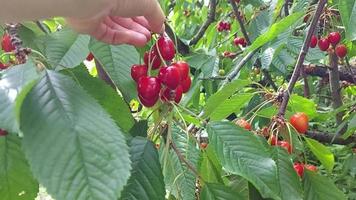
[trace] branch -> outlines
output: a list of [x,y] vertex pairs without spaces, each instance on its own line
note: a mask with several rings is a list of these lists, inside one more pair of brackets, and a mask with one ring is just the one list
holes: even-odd
[[203,37],[206,30],[207,30],[211,23],[213,23],[215,21],[216,11],[217,4],[217,0],[210,0],[210,7],[208,17],[204,24],[202,25],[197,34],[193,37],[189,43],[190,46],[197,44],[199,40]]
[[310,98],[310,90],[308,80],[308,78],[305,72],[304,65],[302,70],[301,73],[301,74],[303,78],[304,84],[304,89],[303,87],[304,91],[304,97],[306,98]]
[[283,100],[280,107],[278,115],[279,117],[284,118],[284,117],[287,107],[289,101],[290,95],[293,91],[293,89],[298,79],[300,74],[300,70],[303,66],[304,61],[309,48],[310,41],[312,36],[315,31],[317,24],[322,13],[327,0],[320,0],[315,13],[305,40],[296,64],[294,70],[293,74],[289,83],[287,91],[285,91],[283,96]]
[[[317,76],[323,78],[329,78],[329,74],[328,70],[329,66],[317,65],[304,65],[304,71],[306,75],[315,76]],[[346,70],[339,70],[339,72],[340,80],[345,81],[356,84],[356,75],[354,75],[356,71],[356,67],[354,65],[353,67],[345,69]]]
[[288,16],[289,14],[289,0],[285,0],[284,11],[285,12],[285,16]]
[[232,7],[233,11],[240,26],[241,31],[248,45],[252,44],[251,43],[251,42],[248,35],[242,19],[240,15],[240,13],[238,9],[240,8],[236,5],[235,0],[229,0],[230,3]]
[[316,131],[307,131],[306,134],[307,137],[314,139],[322,143],[336,144],[343,145],[350,145],[348,144],[356,143],[356,137],[355,135],[351,136],[347,139],[344,139],[340,137],[333,138],[335,137],[335,135],[328,133],[324,133]]
[[172,28],[170,27],[168,23],[165,23],[165,27],[166,27],[165,31],[172,41],[176,41],[177,45],[177,49],[180,54],[184,56],[188,55],[190,51],[190,50],[189,46],[184,43],[174,32]]

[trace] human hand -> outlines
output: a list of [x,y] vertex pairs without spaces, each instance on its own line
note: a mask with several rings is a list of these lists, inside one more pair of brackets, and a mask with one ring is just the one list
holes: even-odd
[[144,46],[151,38],[151,32],[160,33],[164,32],[164,25],[165,17],[157,1],[158,0],[112,0],[118,2],[115,4],[108,4],[103,8],[99,8],[93,11],[99,13],[90,17],[87,16],[67,18],[68,24],[75,30],[81,33],[88,34],[101,41],[111,44],[128,44],[138,46]]

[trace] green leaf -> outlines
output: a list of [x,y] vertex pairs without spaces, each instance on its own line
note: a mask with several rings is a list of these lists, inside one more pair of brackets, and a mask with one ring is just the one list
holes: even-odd
[[277,176],[277,167],[276,162],[272,159],[272,155],[269,148],[256,136],[252,133],[241,128],[230,122],[213,122],[208,125],[207,131],[209,135],[210,143],[213,146],[222,165],[227,172],[242,176],[254,185],[261,193],[264,198],[268,198],[281,199],[279,194],[280,192]]
[[63,29],[63,30],[53,33],[46,38],[45,47],[45,54],[49,63],[57,69],[70,68],[78,66],[86,58],[89,53],[88,46],[90,38],[86,35],[80,35],[68,29]]
[[48,192],[56,199],[69,199],[86,200],[91,199],[110,200],[118,198],[130,174],[130,164],[128,148],[123,134],[110,117],[99,104],[70,78],[52,71],[48,71],[26,97],[22,106],[20,124],[24,135],[23,146],[34,176],[46,187]]
[[305,169],[304,174],[304,198],[306,200],[346,200],[346,198],[344,194],[327,178],[316,173]]
[[356,1],[354,0],[339,0],[339,8],[342,20],[346,30],[346,38],[351,41],[356,40],[356,28],[355,24],[356,18]]
[[315,102],[313,100],[305,98],[301,96],[293,94],[292,96],[291,94],[290,102],[288,106],[288,108],[292,113],[288,113],[287,118],[291,117],[290,116],[290,114],[293,114],[299,112],[303,112],[307,114],[309,119],[309,120],[315,118],[317,115],[317,109],[316,111],[317,106]]
[[237,91],[250,83],[248,82],[250,81],[237,79],[230,83],[229,83],[220,90],[210,97],[207,101],[203,111],[204,113],[203,117],[207,117],[209,116],[232,95]]
[[237,94],[226,100],[219,106],[216,109],[212,114],[211,116],[211,120],[218,121],[216,120],[221,120],[225,118],[230,115],[230,114],[238,111],[245,105],[249,102],[253,95],[252,93],[245,93],[243,94]]
[[313,153],[319,160],[323,165],[329,173],[331,173],[334,167],[335,163],[334,155],[332,153],[327,147],[315,140],[310,138],[306,138],[305,136],[305,140],[308,146]]
[[205,183],[205,184],[201,192],[201,194],[200,199],[205,200],[242,200],[244,199],[241,195],[234,191],[230,189],[230,188],[220,184],[209,183]]
[[116,91],[103,81],[97,78],[92,77],[85,68],[84,66],[80,66],[71,70],[72,73],[69,73],[69,75],[74,75],[77,82],[79,84],[93,97],[97,100],[102,107],[108,112],[119,127],[123,129],[124,132],[128,132],[133,126],[135,122],[135,120],[131,114],[129,107],[120,95]]
[[274,149],[273,153],[274,153],[273,157],[277,165],[279,184],[281,189],[281,195],[282,199],[285,199],[302,200],[303,198],[302,186],[301,186],[299,178],[295,171],[293,167],[293,164],[291,159],[287,152],[284,149],[280,148],[272,148]]
[[131,176],[128,181],[128,182],[123,191],[121,199],[124,200],[152,200],[150,199],[165,200],[165,186],[162,173],[158,154],[156,149],[153,143],[142,137],[135,137],[131,142],[130,151],[132,166]]
[[117,87],[123,95],[125,100],[128,102],[137,96],[136,83],[132,80],[131,75],[130,67],[134,64],[139,63],[140,57],[138,53],[134,47],[126,45],[109,45],[97,41],[92,39],[90,43],[89,47],[91,51],[95,56],[95,57],[102,66]]
[[276,38],[279,34],[290,28],[291,28],[291,26],[301,18],[304,14],[303,12],[296,12],[284,18],[278,22],[272,25],[267,32],[266,32],[257,38],[256,39],[252,44],[245,52],[246,53],[251,52],[257,49]]
[[223,174],[222,170],[222,166],[221,166],[215,153],[213,149],[208,146],[208,147],[202,154],[201,161],[200,159],[199,166],[199,173],[204,181],[211,183],[223,183],[222,174]]
[[[18,97],[25,88],[34,82],[40,77],[36,71],[36,67],[34,63],[30,60],[25,64],[14,66],[3,72],[3,73],[0,79],[0,127],[10,132],[16,133],[19,132],[19,126],[17,117],[16,112],[16,103]],[[18,102],[19,104],[22,102]]]
[[17,136],[13,135],[9,135],[5,137],[0,137],[0,195],[1,199],[8,200],[22,200],[35,199],[38,193],[39,185],[32,175],[31,171],[24,154],[21,148],[21,139]]

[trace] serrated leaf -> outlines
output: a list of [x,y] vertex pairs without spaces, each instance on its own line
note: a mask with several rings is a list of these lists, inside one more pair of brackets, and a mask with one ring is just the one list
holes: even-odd
[[346,198],[344,194],[327,178],[316,173],[305,169],[304,174],[304,199],[307,200],[346,200]]
[[[27,63],[20,65],[14,66],[3,72],[0,81],[0,128],[4,129],[10,132],[16,133],[19,132],[19,126],[16,113],[16,104],[17,98],[26,86],[31,85],[32,82],[36,81],[39,77],[38,73],[36,72],[36,68],[33,62],[30,59]],[[19,104],[22,102],[18,102]]]
[[49,194],[56,199],[101,200],[110,200],[118,198],[130,175],[130,163],[128,149],[122,132],[100,105],[70,78],[52,71],[47,72],[26,97],[22,106],[20,124],[24,135],[23,146],[34,176],[45,186]]
[[129,102],[137,96],[136,84],[131,77],[131,73],[130,69],[133,64],[139,63],[140,56],[134,47],[126,45],[110,45],[96,41],[93,38],[90,42],[89,47],[91,51],[94,55],[96,59],[100,62],[104,69],[117,87],[123,95],[126,101]]
[[67,74],[70,75],[74,75],[77,82],[85,90],[100,103],[101,106],[108,112],[119,127],[123,129],[124,132],[128,132],[132,128],[135,123],[135,120],[131,114],[129,107],[120,95],[116,91],[103,81],[97,78],[90,76],[88,72],[83,65],[71,70],[72,73]]
[[200,159],[199,166],[199,172],[203,180],[210,183],[223,183],[222,176],[222,167],[219,162],[217,157],[213,149],[208,146],[208,147],[202,154],[201,161]]
[[344,24],[346,31],[346,38],[351,41],[356,40],[356,29],[355,25],[356,17],[356,1],[354,0],[339,0],[339,8],[343,24]]
[[124,200],[149,200],[153,199],[160,200],[165,200],[165,186],[162,173],[158,154],[156,149],[153,143],[142,137],[135,137],[131,142],[130,149],[130,153],[132,165],[131,177],[129,178],[128,182],[123,191],[121,199]]
[[0,195],[1,199],[8,200],[24,200],[33,199],[37,196],[39,185],[32,175],[31,171],[24,154],[21,148],[21,139],[17,136],[13,135],[9,135],[5,137],[0,137]]
[[209,124],[207,129],[209,136],[210,143],[208,144],[213,146],[222,165],[226,171],[243,177],[253,184],[261,193],[264,198],[268,198],[281,199],[280,194],[279,196],[280,191],[277,178],[277,166],[272,157],[271,151],[267,147],[259,138],[252,133],[241,128],[230,122],[213,122]]
[[315,102],[313,100],[305,98],[301,96],[295,94],[291,95],[290,102],[288,106],[288,110],[289,110],[292,112],[287,114],[287,118],[289,118],[291,113],[292,114],[299,112],[303,112],[307,114],[309,119],[312,119],[316,117],[317,115],[317,109],[316,111],[317,106]]
[[244,199],[241,195],[234,191],[230,189],[230,188],[220,184],[208,183],[206,183],[202,189],[200,199],[205,200],[242,200]]
[[47,36],[45,43],[45,54],[50,64],[57,69],[70,68],[78,66],[86,58],[89,53],[88,46],[90,39],[88,35],[80,35],[68,29],[63,29],[63,30],[53,33]]
[[313,153],[323,165],[329,173],[331,173],[333,169],[335,164],[335,160],[334,156],[330,150],[327,147],[315,140],[310,138],[305,138],[305,140],[308,146]]

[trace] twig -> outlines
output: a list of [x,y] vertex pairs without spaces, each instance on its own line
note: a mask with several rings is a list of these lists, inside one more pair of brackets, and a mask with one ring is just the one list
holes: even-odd
[[344,145],[348,145],[354,143],[356,143],[356,136],[351,136],[347,139],[344,139],[340,137],[336,137],[335,139],[335,134],[325,133],[320,132],[316,131],[307,131],[306,134],[307,137],[314,139],[322,143],[335,144]]
[[210,7],[208,17],[204,24],[202,25],[197,33],[191,40],[189,43],[190,46],[192,46],[198,43],[198,42],[204,35],[204,34],[212,22],[213,23],[215,21],[216,11],[217,4],[217,0],[210,0]]
[[288,16],[289,14],[289,0],[285,0],[284,10],[285,16]]
[[308,32],[302,48],[295,66],[293,74],[290,81],[289,82],[287,91],[285,91],[283,96],[283,100],[280,107],[278,115],[279,117],[284,118],[284,117],[287,107],[289,101],[290,95],[293,91],[293,89],[298,79],[300,74],[300,70],[302,67],[307,53],[309,49],[309,46],[311,38],[314,33],[317,26],[317,24],[322,13],[327,0],[320,0],[316,11],[312,21]]
[[180,54],[184,56],[188,55],[190,51],[190,50],[189,46],[182,41],[174,32],[172,28],[170,27],[168,23],[165,23],[166,30],[165,28],[165,30],[167,34],[170,38],[173,41],[177,40],[177,49]]
[[308,80],[308,78],[305,72],[304,67],[304,65],[301,71],[301,74],[303,78],[304,84],[304,89],[303,87],[304,91],[304,97],[309,98],[310,98],[310,90]]
[[[329,66],[317,65],[304,65],[304,71],[306,75],[315,76],[317,76],[323,78],[329,78],[329,74],[328,70]],[[356,67],[354,66],[352,67],[347,67],[347,69],[345,70],[339,70],[339,72],[340,80],[345,81],[356,84],[356,77],[354,74],[355,71],[356,73]],[[350,72],[347,72],[348,71]]]
[[[339,60],[333,49],[329,51],[329,61],[330,65],[329,72],[329,78],[330,88],[332,100],[332,105],[335,110],[341,106],[342,106],[342,100],[340,88],[340,80],[338,66],[338,60]],[[343,112],[340,112],[336,114],[336,121],[337,125],[340,125],[342,122]]]
[[240,29],[248,45],[252,44],[251,43],[251,42],[247,33],[246,29],[244,25],[244,23],[240,15],[239,9],[240,8],[236,5],[235,0],[229,0],[230,3],[232,7],[233,11],[240,26]]

